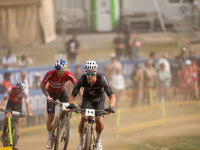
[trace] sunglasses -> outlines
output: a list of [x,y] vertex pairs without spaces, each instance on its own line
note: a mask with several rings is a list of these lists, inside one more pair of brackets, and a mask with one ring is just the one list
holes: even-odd
[[60,74],[64,73],[64,71],[56,71]]
[[86,75],[89,76],[93,76],[97,74],[95,73],[89,73],[85,72]]

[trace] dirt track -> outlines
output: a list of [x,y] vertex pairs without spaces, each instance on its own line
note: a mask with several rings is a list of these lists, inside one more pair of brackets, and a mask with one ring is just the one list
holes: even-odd
[[[145,141],[153,140],[157,140],[168,139],[176,137],[200,136],[200,127],[199,123],[200,123],[199,119],[194,119],[188,118],[188,122],[186,117],[186,119],[180,119],[176,121],[167,121],[164,127],[164,122],[153,127],[149,128],[147,123],[146,128],[137,130],[127,133],[121,133],[118,139],[116,139],[116,114],[111,116],[106,116],[104,120],[105,128],[102,137],[102,141],[104,150],[108,150],[112,149],[119,150],[131,150],[130,146],[135,144],[144,145],[151,147],[151,145],[146,145]],[[44,125],[37,128],[38,129],[30,128],[22,132],[19,140],[19,144],[20,150],[41,150],[46,149],[45,146],[47,139],[47,135],[46,130]],[[134,111],[129,113],[122,113],[121,118],[120,127],[128,127],[155,120],[162,118],[162,111],[160,107],[157,107],[152,110],[150,109],[138,111]],[[167,106],[166,109],[167,116],[169,119],[175,117],[180,118],[184,118],[181,116],[186,116],[191,115],[200,114],[199,105],[195,104],[190,105],[185,105],[181,107],[179,106]],[[79,119],[78,115],[76,120],[72,122],[72,133],[70,139],[69,150],[75,150],[78,144],[78,135],[77,128]],[[167,150],[170,146],[166,148]]]

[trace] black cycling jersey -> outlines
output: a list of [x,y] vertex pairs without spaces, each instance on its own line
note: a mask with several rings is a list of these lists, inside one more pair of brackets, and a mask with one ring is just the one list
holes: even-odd
[[97,73],[97,79],[95,83],[94,83],[92,87],[91,86],[87,81],[86,74],[81,75],[78,79],[74,88],[72,92],[72,95],[76,96],[78,93],[81,87],[85,88],[84,89],[84,93],[88,95],[88,94],[92,96],[96,96],[99,95],[105,91],[108,97],[109,96],[113,94],[113,93],[111,88],[106,78],[103,74],[99,73]]

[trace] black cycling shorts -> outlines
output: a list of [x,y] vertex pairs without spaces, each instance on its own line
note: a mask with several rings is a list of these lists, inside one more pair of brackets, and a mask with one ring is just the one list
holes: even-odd
[[[60,102],[69,102],[69,98],[66,91],[64,90],[59,93],[54,93],[56,94],[52,93],[49,93],[51,98],[55,101],[58,99]],[[55,112],[55,104],[48,102],[47,103],[47,113],[50,114],[54,114]]]
[[[104,92],[102,93],[101,94],[96,96],[92,96],[88,94],[84,93],[83,96],[81,105],[81,109],[83,109],[90,108],[92,105],[93,109],[98,110],[104,110],[105,108],[105,94]],[[100,116],[104,117],[105,116],[101,114],[97,112],[96,111],[95,116]]]
[[12,111],[16,111],[22,113],[22,103],[13,103],[9,101],[7,103],[6,110]]

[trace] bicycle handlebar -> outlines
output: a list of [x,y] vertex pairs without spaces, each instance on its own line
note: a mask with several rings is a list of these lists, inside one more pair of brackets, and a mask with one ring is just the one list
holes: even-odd
[[51,103],[57,104],[55,105],[62,106],[63,104],[63,103],[58,101],[54,101]]
[[[99,113],[105,115],[109,115],[111,114],[104,110],[95,110],[95,114],[97,112],[101,112]],[[75,111],[77,113],[81,113],[82,111],[86,111],[86,109],[84,109],[76,108]]]
[[10,112],[13,116],[23,118],[23,117],[27,117],[28,116],[23,113],[18,112],[16,111],[4,110],[3,112],[7,113]]

